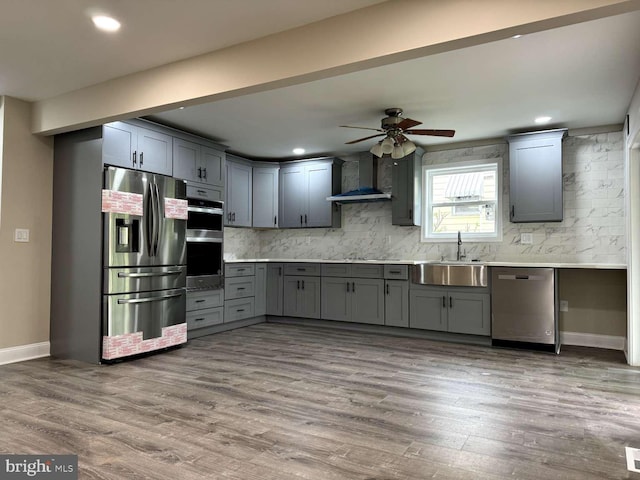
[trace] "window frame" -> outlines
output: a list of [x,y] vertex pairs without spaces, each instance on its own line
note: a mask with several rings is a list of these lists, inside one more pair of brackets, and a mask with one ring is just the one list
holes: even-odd
[[[452,173],[467,173],[486,170],[488,166],[495,165],[496,177],[495,222],[495,233],[485,233],[462,232],[463,241],[474,242],[501,242],[503,238],[503,213],[502,209],[503,201],[502,189],[504,172],[502,158],[478,159],[426,165],[422,166],[422,188],[421,197],[422,203],[421,242],[431,243],[438,242],[457,242],[457,232],[452,232],[437,234],[432,231],[433,208],[432,197],[432,187],[430,181],[436,171],[441,174]],[[468,205],[475,202],[460,203],[460,205]],[[486,201],[480,201],[474,203],[486,203]]]

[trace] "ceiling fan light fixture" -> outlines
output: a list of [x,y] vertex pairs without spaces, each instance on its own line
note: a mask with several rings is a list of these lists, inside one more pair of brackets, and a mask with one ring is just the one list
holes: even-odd
[[404,153],[404,155],[408,155],[412,153],[416,150],[416,146],[412,141],[408,140],[402,144],[402,148]]
[[380,158],[384,155],[382,150],[382,146],[380,142],[375,144],[374,144],[370,150],[370,154],[371,153],[379,158]]
[[386,137],[381,143],[382,151],[385,154],[391,154],[393,150],[394,146],[394,139],[390,137]]
[[404,157],[405,155],[402,145],[398,144],[396,144],[393,149],[391,154],[391,158],[394,159],[399,159]]

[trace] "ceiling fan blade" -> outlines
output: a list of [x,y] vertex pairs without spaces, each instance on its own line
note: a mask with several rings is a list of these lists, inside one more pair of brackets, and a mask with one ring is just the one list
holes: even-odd
[[405,130],[404,132],[405,134],[422,135],[438,136],[445,137],[453,137],[455,134],[455,130],[445,130],[423,129],[417,129],[413,130]]
[[378,134],[362,138],[348,142],[344,143],[347,144],[352,144],[356,143],[373,138],[377,137],[386,136],[386,133],[382,133],[384,134]]
[[352,126],[341,125],[340,127],[345,128],[361,129],[377,131],[382,132],[384,132],[384,130],[377,128],[366,127]]
[[402,121],[396,126],[400,129],[405,130],[421,124],[423,123],[409,118],[403,118]]

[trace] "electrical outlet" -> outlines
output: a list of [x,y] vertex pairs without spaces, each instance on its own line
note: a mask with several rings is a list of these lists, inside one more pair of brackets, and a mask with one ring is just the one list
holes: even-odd
[[16,242],[21,242],[25,243],[29,242],[30,233],[29,229],[15,229],[14,240]]
[[640,449],[629,447],[625,447],[627,466],[628,470],[634,472],[640,472]]
[[520,243],[526,245],[531,245],[533,242],[532,234],[530,233],[522,233],[521,236]]
[[568,312],[569,308],[569,306],[568,301],[564,300],[560,300],[560,311],[563,312]]

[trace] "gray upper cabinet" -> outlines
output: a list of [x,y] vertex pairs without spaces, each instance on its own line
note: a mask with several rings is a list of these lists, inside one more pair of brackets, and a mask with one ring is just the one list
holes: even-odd
[[284,228],[330,227],[336,228],[340,226],[340,207],[326,200],[326,198],[339,192],[341,188],[341,166],[343,162],[338,159],[331,158],[320,160],[306,161],[291,163],[283,163],[280,168],[279,227]]
[[191,182],[196,182],[206,185],[223,186],[225,181],[224,174],[224,164],[225,152],[207,145],[200,144],[179,138],[173,138],[173,148],[174,176]]
[[254,163],[253,168],[253,216],[252,221],[255,228],[278,228],[279,165],[266,165]]
[[227,155],[226,168],[226,184],[225,225],[229,226],[246,227],[252,227],[252,199],[253,195],[252,184],[252,167],[249,161],[231,155]]
[[510,209],[509,213],[511,222],[550,222],[563,220],[563,189],[562,166],[562,139],[566,133],[566,128],[546,131],[508,136],[509,146],[510,190]]
[[172,136],[132,123],[118,122],[113,122],[103,126],[103,163],[105,164],[140,170],[171,176],[173,172]]
[[400,159],[392,160],[392,224],[403,226],[417,226],[421,225],[422,180],[422,158],[424,151],[419,148],[411,154]]

